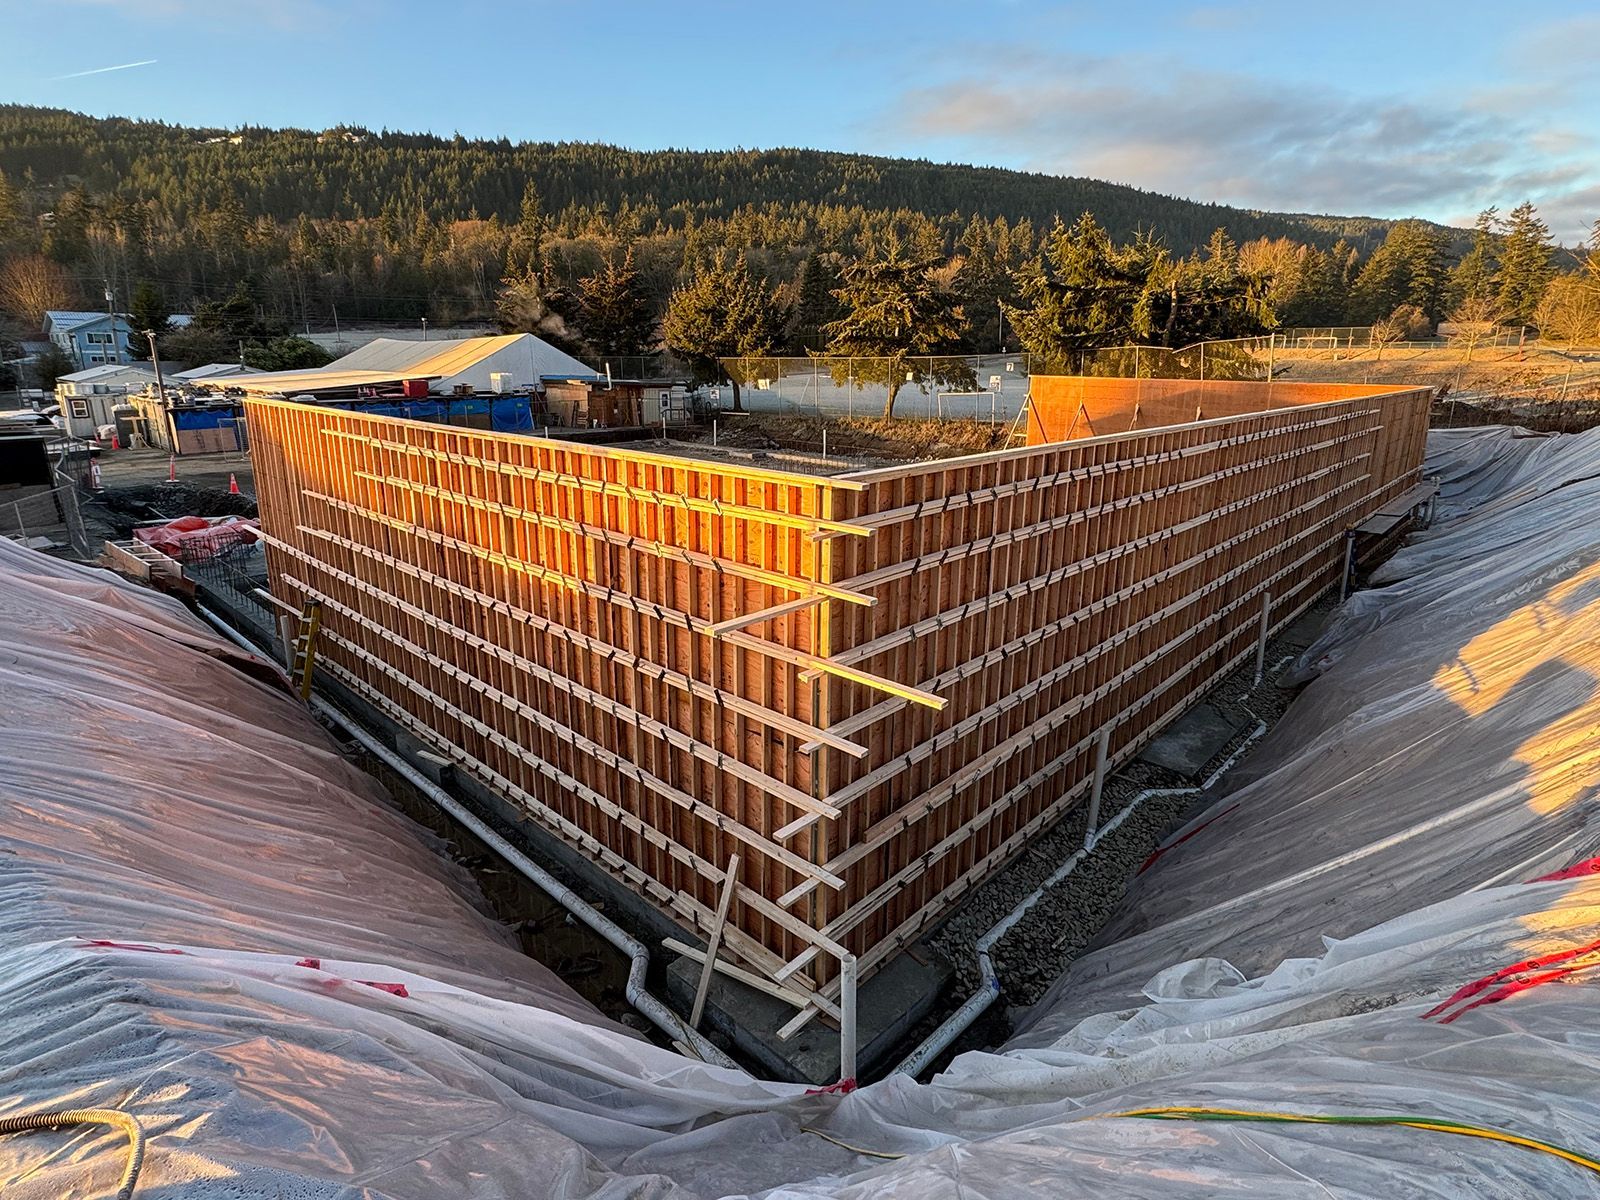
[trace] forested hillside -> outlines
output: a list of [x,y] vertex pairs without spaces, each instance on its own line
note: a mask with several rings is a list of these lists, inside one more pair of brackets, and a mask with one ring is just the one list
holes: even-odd
[[[1492,213],[1477,235],[1422,222],[1262,213],[1182,200],[1097,181],[809,150],[636,152],[605,145],[468,140],[345,128],[323,131],[198,129],[0,105],[0,302],[14,337],[48,307],[103,305],[105,288],[155,326],[167,312],[193,312],[221,336],[214,347],[342,321],[491,320],[596,353],[630,352],[658,344],[672,298],[711,275],[715,263],[758,286],[766,340],[774,350],[820,349],[838,335],[855,264],[889,258],[925,265],[948,294],[952,331],[940,350],[996,349],[1004,336],[1003,312],[1054,306],[1035,331],[1074,324],[1073,303],[1094,307],[1112,289],[1134,307],[1062,338],[1219,336],[1285,325],[1368,324],[1406,308],[1410,328],[1431,325],[1468,295],[1493,294],[1495,318],[1529,320],[1555,264],[1546,231],[1526,206],[1508,223]],[[1073,244],[1065,233],[1086,212],[1096,220]],[[1525,247],[1501,264],[1501,246]],[[1087,252],[1089,265],[1061,256]]]
[[1219,226],[1239,241],[1288,235],[1329,247],[1339,236],[1380,240],[1388,223],[1368,220],[1335,231],[1311,226],[1306,219],[1188,201],[1095,180],[812,150],[632,151],[601,144],[490,141],[350,129],[334,131],[190,129],[123,119],[96,119],[58,110],[0,106],[0,171],[48,185],[76,179],[92,192],[155,205],[163,216],[181,221],[212,213],[238,198],[249,216],[292,222],[296,217],[449,221],[477,217],[516,220],[527,180],[532,179],[552,217],[563,219],[629,211],[646,229],[658,220],[676,229],[693,220],[728,217],[743,207],[902,209],[937,218],[955,214],[1030,221],[1037,226],[1090,211],[1119,240],[1153,229],[1179,252],[1199,248]]

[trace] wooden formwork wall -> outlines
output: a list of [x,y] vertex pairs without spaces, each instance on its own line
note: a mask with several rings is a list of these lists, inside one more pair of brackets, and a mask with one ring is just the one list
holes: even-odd
[[[1113,759],[1127,756],[1251,650],[1266,593],[1273,627],[1287,623],[1337,578],[1344,530],[1418,480],[1429,393],[1424,390],[1275,401],[1272,411],[823,479],[251,400],[247,405],[274,593],[293,605],[322,601],[325,665],[338,679],[686,924],[707,931],[730,855],[741,856],[728,939],[732,954],[807,1005],[800,1017],[833,1010],[837,955],[849,951],[870,972],[1086,794],[1098,734],[1108,731]],[[1083,390],[1035,378],[1035,401],[1052,390],[1081,407]],[[1096,379],[1103,418],[1117,410],[1115,394]]]
[[[1419,480],[1429,395],[1425,389],[1330,400],[1326,395],[1264,413],[858,474],[866,492],[837,495],[835,515],[874,529],[872,539],[835,545],[835,580],[879,598],[872,609],[829,606],[830,655],[937,694],[950,703],[938,712],[830,683],[829,727],[869,748],[860,762],[824,754],[820,794],[845,812],[830,828],[828,868],[847,879],[841,894],[798,885],[817,898],[822,930],[857,953],[864,972],[885,959],[1087,794],[1100,731],[1109,731],[1111,759],[1126,758],[1254,649],[1264,595],[1271,593],[1269,625],[1281,629],[1338,578],[1345,530]],[[1128,408],[1135,381],[1090,380],[1110,412],[1119,382]],[[1033,379],[1034,394],[1053,389],[1082,402],[1078,381]],[[1232,384],[1231,398],[1247,403],[1250,385]]]
[[1394,390],[1392,386],[1313,383],[1139,378],[1135,379],[1076,376],[1035,377],[1031,381],[1029,404],[1025,416],[1028,445],[1040,445],[1058,441],[1077,440],[1275,410],[1279,408],[1382,395]]
[[[863,486],[390,419],[254,399],[246,403],[273,594],[293,606],[322,602],[319,666],[685,923],[707,928],[730,857],[741,857],[729,945],[742,959],[771,971],[816,940],[808,923],[771,902],[804,879],[837,885],[804,844],[785,846],[773,833],[800,817],[834,811],[814,797],[810,755],[795,748],[830,735],[813,722],[813,686],[798,679],[811,664],[819,596],[853,597],[823,581],[831,492]],[[710,637],[715,622],[798,600],[763,624],[759,637],[738,631]]]

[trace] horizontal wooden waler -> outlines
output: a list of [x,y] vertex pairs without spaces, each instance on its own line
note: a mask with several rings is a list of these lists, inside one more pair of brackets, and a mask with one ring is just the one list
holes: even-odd
[[739,861],[723,951],[797,1003],[799,1022],[834,1008],[842,955],[871,972],[1086,794],[1101,733],[1124,759],[1251,651],[1266,594],[1276,629],[1337,582],[1344,532],[1419,481],[1429,395],[1425,389],[1034,377],[1024,448],[826,477],[431,425],[265,400],[246,403],[274,594],[289,605],[322,602],[322,667],[685,925],[705,933],[713,926],[728,862]]

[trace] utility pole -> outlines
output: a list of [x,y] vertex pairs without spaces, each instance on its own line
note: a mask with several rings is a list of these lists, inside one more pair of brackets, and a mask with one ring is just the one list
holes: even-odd
[[151,359],[155,369],[157,391],[165,417],[170,440],[170,453],[174,456],[179,455],[179,441],[176,433],[175,420],[170,402],[164,386],[164,379],[160,362],[155,331],[148,329],[144,331],[149,343]]
[[121,349],[117,339],[116,320],[114,308],[114,293],[108,280],[103,280],[108,319],[111,360],[119,365],[121,361]]

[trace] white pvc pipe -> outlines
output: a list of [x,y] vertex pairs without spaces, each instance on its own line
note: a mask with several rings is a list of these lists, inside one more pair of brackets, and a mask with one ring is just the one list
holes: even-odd
[[992,959],[992,949],[1043,895],[1067,878],[1104,838],[1110,835],[1145,801],[1153,797],[1197,794],[1210,788],[1268,728],[1258,720],[1255,729],[1199,786],[1186,788],[1148,789],[1138,794],[1100,830],[1087,834],[1084,847],[1076,851],[1048,878],[978,940],[975,948],[981,983],[978,989],[920,1045],[895,1068],[895,1072],[916,1076],[925,1070],[1000,997],[1002,986]]
[[855,1080],[857,1073],[857,958],[853,955],[846,955],[841,959],[840,1020],[840,1082]]
[[[645,988],[650,956],[648,948],[596,910],[593,906],[527,857],[399,755],[335,707],[313,695],[311,706],[346,732],[586,926],[630,958],[630,969],[625,991],[627,1001],[668,1036],[689,1046],[701,1060],[739,1071],[743,1069]],[[225,636],[248,651],[259,654],[259,650],[218,615],[197,604],[198,611]]]

